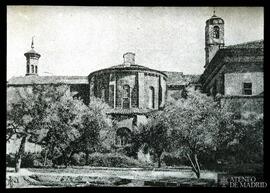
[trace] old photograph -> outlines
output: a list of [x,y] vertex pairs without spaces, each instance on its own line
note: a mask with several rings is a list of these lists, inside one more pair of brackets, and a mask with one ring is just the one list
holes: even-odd
[[6,188],[11,189],[17,188],[108,187],[188,187],[267,188],[264,172],[264,7],[186,7],[78,6],[37,6],[11,5],[6,7],[7,13],[7,69],[6,92],[7,96],[6,137]]

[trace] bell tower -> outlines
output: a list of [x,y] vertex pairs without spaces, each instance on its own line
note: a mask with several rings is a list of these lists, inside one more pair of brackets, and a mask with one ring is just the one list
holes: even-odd
[[215,9],[211,18],[206,21],[205,32],[205,54],[206,52],[205,59],[205,65],[204,67],[206,68],[213,58],[218,50],[225,45],[224,40],[224,21],[222,18],[215,15]]
[[34,37],[32,37],[31,48],[32,49],[24,54],[26,58],[26,76],[31,75],[38,75],[38,62],[41,55],[37,52],[34,49]]

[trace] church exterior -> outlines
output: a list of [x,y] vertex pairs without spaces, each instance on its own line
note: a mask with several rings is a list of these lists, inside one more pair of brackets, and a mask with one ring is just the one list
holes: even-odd
[[225,46],[224,37],[224,20],[214,15],[206,21],[205,34],[205,52],[206,54],[205,69],[199,80],[202,87],[202,91],[215,97],[219,97],[223,105],[228,105],[230,109],[242,111],[255,111],[261,113],[263,112],[264,74],[263,66],[264,62],[264,40],[253,41],[235,45]]
[[163,71],[148,68],[148,67],[136,64],[135,59],[135,53],[128,52],[123,55],[123,60],[122,64],[115,65],[109,68],[99,70],[91,73],[87,76],[38,76],[38,63],[41,55],[34,50],[34,46],[32,41],[31,50],[25,53],[26,61],[26,72],[25,76],[19,77],[12,77],[7,84],[7,91],[17,88],[30,87],[34,84],[64,84],[69,86],[71,92],[76,92],[75,97],[80,97],[87,105],[92,97],[98,97],[110,105],[111,109],[108,114],[115,123],[114,128],[114,139],[115,146],[122,147],[128,145],[128,137],[139,123],[145,123],[147,120],[147,115],[152,112],[157,110],[161,110],[167,100],[173,93],[181,91],[187,86],[192,85],[206,93],[215,97],[219,97],[223,104],[229,104],[238,102],[243,109],[248,110],[262,112],[263,107],[263,40],[225,47],[224,36],[224,20],[214,15],[206,21],[205,34],[205,46],[206,61],[204,66],[206,71],[201,75],[185,75],[181,72]]

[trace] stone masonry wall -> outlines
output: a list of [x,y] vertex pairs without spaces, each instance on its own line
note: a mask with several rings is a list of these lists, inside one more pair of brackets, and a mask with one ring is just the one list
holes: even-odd
[[225,95],[242,95],[243,93],[243,84],[244,82],[248,82],[252,83],[252,93],[253,95],[257,95],[263,92],[264,90],[264,83],[263,72],[252,72],[248,73],[231,73],[225,74],[225,83],[224,81],[225,89]]
[[[137,107],[137,89],[136,78],[136,74],[134,73],[117,73],[116,76],[116,107],[122,107],[122,98],[124,90],[123,91],[123,86],[125,85],[129,85],[130,89],[130,95],[131,99],[130,102],[132,105],[132,107]],[[133,97],[133,101],[132,99]]]
[[252,112],[263,113],[264,109],[264,97],[262,96],[232,96],[228,97],[225,97],[221,98],[221,105],[224,107],[229,108],[227,109],[233,112],[243,112],[247,111]]
[[150,98],[149,94],[150,90],[150,87],[153,87],[154,89],[154,109],[158,109],[159,105],[158,98],[159,100],[159,77],[152,74],[145,74],[144,85],[144,96],[145,104],[145,108],[149,108],[149,102]]

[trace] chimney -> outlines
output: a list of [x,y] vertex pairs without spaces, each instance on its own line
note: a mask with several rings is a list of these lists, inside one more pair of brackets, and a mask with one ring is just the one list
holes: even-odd
[[128,52],[123,55],[124,61],[124,65],[130,66],[131,65],[135,64],[135,53],[129,52]]

